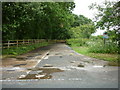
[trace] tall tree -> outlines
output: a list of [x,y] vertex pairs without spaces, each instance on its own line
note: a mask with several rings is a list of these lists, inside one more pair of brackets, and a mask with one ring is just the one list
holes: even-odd
[[[3,22],[3,38],[4,40],[13,39],[19,39],[32,38],[36,38],[41,39],[39,38],[51,39],[60,38],[62,33],[62,38],[66,36],[65,33],[63,34],[64,29],[66,33],[66,29],[70,28],[71,25],[73,21],[73,18],[72,11],[75,6],[75,4],[71,2],[56,2],[58,3],[52,2],[26,2],[28,3],[22,2],[3,2],[2,5],[2,16]],[[62,31],[59,31],[60,30]],[[55,35],[56,34],[58,35]]]
[[[118,38],[120,34],[119,28],[120,24],[120,11],[119,13],[120,9],[120,1],[116,2],[109,2],[108,1],[104,2],[102,5],[92,4],[90,7],[90,9],[97,9],[98,11],[98,12],[95,17],[96,17],[96,24],[97,28],[106,29],[109,34],[110,32],[110,36],[113,41],[117,41],[115,40],[119,41],[119,38]],[[110,31],[111,30],[113,31]]]
[[79,25],[89,24],[93,23],[91,19],[89,19],[86,17],[82,15],[78,15],[80,16],[73,14],[74,18],[74,24],[73,22],[72,27],[81,26]]

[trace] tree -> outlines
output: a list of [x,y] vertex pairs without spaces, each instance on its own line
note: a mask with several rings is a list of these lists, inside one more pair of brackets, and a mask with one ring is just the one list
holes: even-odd
[[91,19],[89,19],[86,17],[82,15],[77,16],[79,15],[77,15],[73,14],[74,18],[74,21],[72,25],[71,24],[72,27],[69,31],[69,33],[72,39],[73,38],[88,38],[92,35],[91,34],[95,32],[95,28],[94,24]]
[[[28,3],[24,2],[22,3],[20,2],[3,2],[2,5],[2,14],[3,26],[2,24],[3,30],[2,29],[3,36],[3,40],[16,39],[27,39],[25,38],[34,39],[42,39],[40,38],[49,39],[56,39],[62,37],[66,38],[66,35],[65,35],[73,22],[73,18],[72,11],[75,6],[75,4],[71,2],[56,2],[58,3],[52,2],[26,2]],[[62,32],[66,31],[65,32],[65,33]],[[62,25],[63,27],[60,26]]]
[[120,7],[120,2],[112,2],[108,1],[110,2],[107,1],[105,2],[101,5],[97,5],[96,3],[91,5],[91,6],[88,7],[91,9],[97,9],[98,11],[98,12],[95,17],[96,21],[95,19],[97,28],[105,29],[110,30],[110,29],[113,30],[117,30],[119,29],[115,27],[119,27],[118,26],[120,22],[119,15],[119,9],[120,11],[119,5]]
[[78,15],[80,16],[73,14],[74,18],[74,24],[73,22],[72,27],[81,26],[79,25],[89,24],[93,23],[91,19],[89,19],[86,17],[82,15]]
[[82,25],[77,27],[74,27],[69,30],[72,38],[90,38],[91,34],[95,32],[95,26],[93,25],[87,24]]

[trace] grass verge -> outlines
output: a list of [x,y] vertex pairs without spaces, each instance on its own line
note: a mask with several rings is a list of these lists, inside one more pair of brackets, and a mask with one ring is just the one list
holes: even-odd
[[95,58],[107,61],[109,61],[108,65],[111,66],[120,66],[120,64],[118,64],[118,58],[119,60],[118,55],[119,54],[107,54],[103,53],[105,54],[101,53],[91,53],[89,52],[89,48],[87,47],[72,47],[72,49],[81,54]]
[[49,45],[51,43],[45,42],[41,42],[43,43],[39,43],[31,45],[23,45],[19,47],[14,47],[7,49],[3,49],[2,52],[2,58],[11,57],[16,57],[18,55],[26,53],[40,47]]

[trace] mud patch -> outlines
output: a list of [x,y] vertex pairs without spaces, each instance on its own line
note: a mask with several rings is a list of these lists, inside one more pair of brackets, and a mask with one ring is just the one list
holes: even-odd
[[[51,79],[52,77],[52,75],[50,74],[58,72],[61,72],[65,71],[57,68],[35,68],[30,70],[32,70],[31,72],[34,71],[40,71],[38,70],[42,71],[41,70],[43,71],[37,74],[29,74],[24,77],[20,77],[17,79]],[[27,69],[29,70],[31,69]]]

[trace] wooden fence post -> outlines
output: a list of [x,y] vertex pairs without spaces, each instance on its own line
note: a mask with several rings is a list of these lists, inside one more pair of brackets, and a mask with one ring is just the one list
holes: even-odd
[[29,38],[28,40],[28,45],[29,43]]
[[24,43],[24,38],[23,41],[23,46],[25,42]]
[[34,39],[32,39],[32,44],[34,44]]
[[17,48],[18,46],[18,40],[16,41],[17,43]]
[[10,41],[8,39],[8,49],[10,46]]

